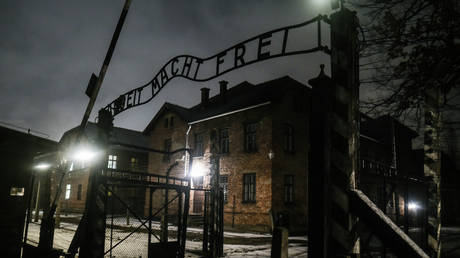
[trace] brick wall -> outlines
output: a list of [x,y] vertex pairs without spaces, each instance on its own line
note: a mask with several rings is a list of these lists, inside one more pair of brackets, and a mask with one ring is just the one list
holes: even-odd
[[[304,90],[297,89],[293,89],[286,94],[275,106],[273,116],[273,150],[274,154],[272,179],[273,183],[272,188],[273,195],[272,200],[272,211],[275,217],[280,213],[287,217],[291,231],[301,231],[305,230],[307,225],[308,191],[307,187],[308,165],[309,137],[309,97]],[[285,181],[285,175],[293,176],[293,188],[294,192],[293,197],[293,202],[289,203],[284,201]],[[293,151],[289,151],[285,150],[284,143],[286,131],[286,125],[293,127]]]
[[[272,109],[269,105],[205,121],[192,125],[191,134],[198,133],[205,133],[205,156],[194,158],[194,164],[200,162],[205,164],[209,163],[210,150],[209,137],[212,129],[217,129],[228,128],[229,132],[229,154],[221,154],[220,163],[220,175],[228,175],[228,203],[224,205],[224,223],[231,224],[234,216],[235,224],[239,226],[247,226],[263,230],[267,230],[270,225],[269,211],[271,207],[271,201],[272,195],[271,188],[272,180],[271,175],[272,167],[272,163],[268,157],[268,153],[272,147],[272,121],[271,117]],[[256,202],[243,202],[243,175],[247,173],[256,173]],[[257,152],[246,152],[244,148],[244,127],[246,123],[257,123],[256,140]],[[209,182],[209,173],[206,178],[204,182]],[[190,147],[195,148],[193,140]],[[233,198],[235,198],[235,207],[233,207]]]
[[[166,111],[158,118],[157,122],[149,133],[149,143],[151,148],[164,151],[166,139],[171,139],[171,151],[173,151],[181,148],[185,148],[185,137],[188,126],[184,120],[174,112]],[[169,161],[164,160],[164,154],[149,152],[148,171],[151,173],[161,175],[166,175],[166,171],[177,159],[178,165],[172,168],[169,176],[183,178],[184,176],[184,161],[181,161],[186,152],[179,152],[173,155],[171,155]],[[165,189],[156,189],[152,196],[152,201],[153,213],[164,205]],[[149,191],[146,191],[146,200],[144,208],[144,216],[149,214],[148,208],[149,208],[150,195]],[[177,213],[178,202],[177,200],[169,205],[170,214],[173,214]],[[171,199],[178,195],[174,190],[170,190],[168,195],[170,200]],[[173,117],[173,124],[169,123]],[[169,119],[166,126],[165,119]],[[164,213],[161,211],[160,215]]]

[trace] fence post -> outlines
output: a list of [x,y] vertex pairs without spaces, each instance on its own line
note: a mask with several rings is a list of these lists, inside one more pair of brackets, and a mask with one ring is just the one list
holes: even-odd
[[273,231],[272,239],[271,258],[288,258],[288,240],[289,234],[288,229],[287,229],[283,227],[275,227]]
[[82,237],[81,238],[80,257],[103,257],[104,253],[105,243],[106,219],[107,205],[107,193],[105,185],[105,177],[103,174],[107,160],[106,149],[110,132],[113,127],[113,118],[109,112],[103,109],[99,111],[98,130],[98,143],[101,149],[103,149],[101,156],[102,156],[94,166],[90,168],[88,184],[88,190],[86,200],[84,217],[86,215],[85,226]]
[[440,102],[441,100],[439,88],[425,89],[425,117],[424,140],[424,174],[427,180],[428,194],[428,206],[426,207],[428,215],[427,228],[427,236],[428,252],[431,257],[441,257],[441,251],[440,233],[441,229],[441,191],[440,187],[441,177],[441,160],[440,137],[441,123]]
[[208,239],[209,233],[208,229],[209,227],[209,213],[208,209],[209,201],[209,192],[206,191],[204,194],[205,195],[204,208],[203,227],[203,241],[202,250],[204,255],[207,255],[208,251],[208,247],[209,237]]
[[349,196],[350,190],[356,188],[355,178],[358,167],[359,121],[359,109],[358,105],[359,89],[359,70],[357,44],[358,40],[357,35],[358,20],[355,13],[343,7],[341,10],[331,15],[331,72],[332,80],[323,74],[324,64],[319,76],[309,81],[312,86],[311,129],[310,135],[311,139],[310,165],[309,182],[309,257],[346,257],[359,256],[359,242],[356,231],[357,218],[351,214]]

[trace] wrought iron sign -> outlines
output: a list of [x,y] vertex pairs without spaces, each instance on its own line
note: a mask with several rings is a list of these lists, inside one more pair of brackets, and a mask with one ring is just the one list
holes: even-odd
[[[321,38],[321,21],[329,23],[328,17],[320,15],[312,19],[302,23],[273,30],[256,36],[239,43],[217,54],[207,58],[201,58],[189,55],[183,55],[177,56],[168,61],[153,78],[153,79],[146,84],[132,90],[121,95],[104,108],[114,116],[130,108],[144,104],[152,100],[170,80],[176,77],[182,77],[194,81],[207,81],[233,70],[264,60],[285,56],[309,53],[319,51],[323,51],[329,54],[329,48],[322,45]],[[317,22],[317,32],[318,36],[315,47],[306,47],[298,42],[300,38],[295,36],[305,37],[305,29],[311,29],[306,27]]]

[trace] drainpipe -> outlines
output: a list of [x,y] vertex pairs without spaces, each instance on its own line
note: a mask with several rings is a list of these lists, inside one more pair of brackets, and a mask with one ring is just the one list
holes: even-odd
[[[188,169],[189,166],[188,166],[190,158],[190,156],[189,151],[186,151],[185,154],[184,172],[184,176],[187,176],[189,172]],[[191,129],[191,125],[189,125],[189,126],[186,133],[185,138],[186,136],[185,147],[187,149],[189,149],[189,134]]]

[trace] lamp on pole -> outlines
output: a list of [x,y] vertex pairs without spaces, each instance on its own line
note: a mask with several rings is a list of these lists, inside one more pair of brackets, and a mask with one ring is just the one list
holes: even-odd
[[[40,195],[40,189],[41,183],[40,176],[38,176],[38,180],[37,184],[38,184],[36,193],[35,208],[34,222],[38,222],[39,218],[39,213],[40,205],[39,207]],[[47,171],[50,167],[50,164],[46,163],[40,163],[33,167],[36,172],[43,172]]]

